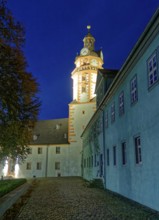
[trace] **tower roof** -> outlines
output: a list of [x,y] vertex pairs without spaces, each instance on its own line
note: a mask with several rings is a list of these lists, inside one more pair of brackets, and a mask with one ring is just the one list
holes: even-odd
[[85,36],[83,40],[84,44],[84,48],[88,48],[90,50],[94,50],[94,45],[95,39],[90,32],[91,27],[89,24],[87,27],[88,32],[86,36]]

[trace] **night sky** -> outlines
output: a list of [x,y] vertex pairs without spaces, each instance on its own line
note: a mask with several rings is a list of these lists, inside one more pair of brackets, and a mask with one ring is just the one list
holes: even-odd
[[8,0],[8,7],[13,13],[14,17],[24,25],[26,33],[26,41],[24,51],[28,64],[28,69],[38,81],[40,88],[39,96],[42,103],[39,119],[51,119],[68,117],[68,105],[72,100],[72,84],[71,73],[74,68],[74,61],[77,53],[79,53],[83,46],[83,39],[87,32],[86,26],[91,24],[91,34],[96,38],[95,49],[102,48],[104,56],[104,68],[120,69],[122,65],[152,16],[159,5],[159,0],[72,0]]

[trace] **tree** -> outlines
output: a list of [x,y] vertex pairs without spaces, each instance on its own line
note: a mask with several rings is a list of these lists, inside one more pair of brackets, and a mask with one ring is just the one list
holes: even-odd
[[27,154],[29,149],[28,144],[30,143],[32,136],[32,129],[37,119],[39,109],[40,105],[39,99],[37,96],[38,89],[38,85],[35,79],[31,73],[27,72],[27,63],[24,56],[22,48],[24,44],[24,29],[22,25],[15,20],[10,10],[6,6],[6,2],[3,0],[1,0],[0,5],[0,159],[4,158],[8,156],[14,159],[19,158],[24,159]]

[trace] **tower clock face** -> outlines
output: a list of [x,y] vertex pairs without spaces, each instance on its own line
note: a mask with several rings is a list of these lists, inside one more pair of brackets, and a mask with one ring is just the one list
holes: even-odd
[[91,65],[96,66],[98,66],[98,61],[96,59],[92,59],[91,61]]
[[83,48],[81,51],[81,55],[87,55],[89,51],[88,50],[87,48]]

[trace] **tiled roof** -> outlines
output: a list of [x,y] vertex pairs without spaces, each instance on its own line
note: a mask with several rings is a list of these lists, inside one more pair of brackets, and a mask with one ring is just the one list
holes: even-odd
[[43,120],[37,121],[33,132],[33,141],[31,141],[32,146],[33,145],[50,144],[68,144],[68,118],[62,118],[64,119],[47,120]]

